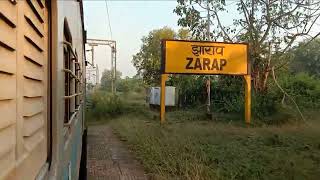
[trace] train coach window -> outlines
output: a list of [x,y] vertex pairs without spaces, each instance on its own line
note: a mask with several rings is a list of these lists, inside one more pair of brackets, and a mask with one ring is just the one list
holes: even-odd
[[73,70],[72,58],[72,54],[71,50],[72,50],[69,46],[73,45],[72,44],[72,39],[67,22],[65,20],[64,27],[64,48],[63,46],[64,52],[64,78],[64,89],[65,99],[64,106],[65,104],[64,111],[64,123],[68,123],[72,115],[73,108],[72,104],[73,102],[72,100],[73,88],[72,84],[74,84],[74,81],[72,76]]
[[[65,72],[64,80],[65,96],[70,96],[72,92],[71,91],[71,85],[72,81],[68,72]],[[69,98],[65,98],[65,106],[64,121],[66,124],[69,120],[71,115],[71,100]],[[67,70],[72,69],[70,68],[71,64],[71,55],[67,47],[64,47],[64,69]]]
[[69,24],[65,23],[64,40],[63,45],[64,43],[64,69],[63,69],[65,73],[65,95],[64,97],[65,101],[65,105],[64,122],[66,126],[69,126],[72,122],[72,118],[73,120],[76,116],[77,112],[80,105],[80,100],[82,93],[80,89],[81,85],[81,66],[78,59],[78,55],[76,51],[73,47],[72,44],[71,35],[68,30],[68,25]]
[[[75,66],[75,74],[78,79],[80,79],[80,66],[77,56],[78,58],[77,51],[75,51],[75,53],[76,57],[74,62]],[[81,93],[79,91],[80,88],[79,87],[80,82],[77,79],[75,82],[75,93],[77,94]],[[78,96],[75,96],[75,109],[77,109],[78,108],[80,103],[79,98]]]

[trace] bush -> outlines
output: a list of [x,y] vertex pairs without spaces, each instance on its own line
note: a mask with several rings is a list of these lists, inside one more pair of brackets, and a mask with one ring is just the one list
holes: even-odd
[[[283,103],[284,94],[276,85],[271,75],[268,80],[268,87],[267,91],[260,93],[255,92],[252,86],[252,114],[255,119],[264,121],[266,123],[274,123],[285,122],[289,120],[298,118],[297,109],[288,96]],[[296,101],[302,111],[316,110],[320,108],[320,79],[317,78],[304,73],[296,74],[289,73],[288,69],[283,69],[277,72],[277,80],[282,88]],[[244,81],[242,77],[238,76],[219,76],[218,80],[211,79],[211,97],[212,111],[215,113],[241,114],[241,118],[244,111],[244,105],[245,101],[244,96]],[[192,108],[196,107],[204,109],[206,104],[207,97],[205,84],[206,78],[203,76],[173,76],[171,79],[170,84],[176,86],[179,91],[179,106]]]
[[287,93],[293,97],[298,105],[303,109],[319,109],[320,107],[320,80],[305,73],[299,73],[299,74],[292,76],[288,76],[283,79],[283,87],[287,92]]
[[[269,90],[263,93],[255,93],[253,88],[252,91],[252,113],[254,118],[261,120],[267,123],[277,123],[286,121],[296,115],[297,115],[297,111],[294,105],[287,96],[283,104],[282,102],[284,94],[275,84],[271,76],[269,79]],[[285,71],[278,74],[278,81],[281,86],[296,102],[303,111],[319,109],[320,107],[320,79],[319,79],[304,73],[292,74]],[[244,80],[240,77],[236,77],[229,76],[225,77],[221,77],[217,83],[213,83],[212,88],[212,105],[214,110],[225,113],[233,113],[242,114],[244,111]]]
[[279,97],[276,96],[273,89],[273,91],[269,91],[263,94],[260,94],[253,92],[252,97],[252,110],[254,117],[259,119],[263,119],[268,116],[278,113],[278,107]]
[[105,117],[114,117],[122,113],[123,113],[123,104],[119,97],[117,95],[113,95],[109,93],[102,91],[96,91],[91,95],[92,105],[92,109],[90,110],[92,114],[92,116],[99,119]]
[[[262,119],[269,124],[271,120],[274,122],[280,121],[287,120],[294,117],[298,115],[297,110],[295,106],[291,100],[286,96],[283,102],[284,95],[282,91],[275,85],[272,78],[270,78],[270,83],[271,85],[268,91],[263,94],[257,94],[253,93],[252,98],[252,111],[255,117],[259,119]],[[299,107],[303,111],[308,111],[318,109],[320,108],[320,80],[309,75],[304,73],[294,74],[286,73],[282,73],[278,75],[278,81],[280,85],[295,101]]]
[[242,113],[244,110],[244,81],[242,77],[236,76],[220,76],[218,82],[212,82],[211,91],[212,106],[214,111],[216,111],[226,113]]

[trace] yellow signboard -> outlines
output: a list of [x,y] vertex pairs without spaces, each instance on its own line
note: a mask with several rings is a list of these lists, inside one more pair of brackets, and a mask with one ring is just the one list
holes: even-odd
[[170,74],[221,74],[240,75],[244,75],[249,74],[248,63],[249,65],[248,56],[248,44],[234,43],[208,42],[194,41],[169,40],[162,40],[162,72]]

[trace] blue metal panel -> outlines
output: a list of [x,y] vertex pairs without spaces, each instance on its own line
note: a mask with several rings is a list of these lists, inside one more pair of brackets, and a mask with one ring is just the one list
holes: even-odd
[[70,149],[68,146],[68,151],[66,152],[68,155],[63,156],[70,159],[65,160],[65,162],[63,170],[63,180],[69,180],[69,163],[71,163],[71,173],[72,179],[74,179],[78,178],[78,175],[80,163],[80,156],[82,148],[81,149],[82,139],[82,120],[79,119],[75,125],[75,126],[71,128],[74,131],[70,140]]

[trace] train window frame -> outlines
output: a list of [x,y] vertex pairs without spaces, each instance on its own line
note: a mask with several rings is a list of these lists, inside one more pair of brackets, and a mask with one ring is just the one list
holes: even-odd
[[[70,89],[70,84],[69,79],[70,81],[69,74],[66,72],[65,71],[64,78],[64,94],[65,96],[69,96],[71,94]],[[69,119],[70,115],[70,101],[69,99],[65,99],[64,102],[64,123],[67,123]],[[67,47],[64,46],[63,48],[64,54],[63,52],[64,60],[64,69],[69,69],[70,61],[70,54]],[[67,41],[64,35],[64,41],[65,39],[68,43],[68,39]]]
[[82,74],[82,70],[78,57],[77,50],[73,48],[72,39],[72,38],[66,18],[65,20],[64,29],[64,38],[63,42],[64,46],[63,45],[64,51],[64,66],[63,70],[65,73],[65,78],[64,82],[65,82],[64,98],[65,102],[64,123],[64,127],[70,127],[75,119],[76,119],[78,113],[82,102],[82,95],[81,86],[82,82],[81,80]]
[[[75,74],[78,79],[80,79],[80,75],[79,77],[81,69],[79,64],[77,51],[75,48],[75,55],[76,57],[74,61],[75,67],[74,65],[75,70]],[[75,83],[75,93],[78,94],[80,93],[80,88],[79,86],[80,82],[76,80]],[[78,109],[78,108],[80,105],[79,97],[77,96],[75,96],[75,104],[74,108],[77,109]]]
[[[64,97],[65,95],[64,102],[64,124],[66,124],[70,123],[73,112],[74,114],[74,109],[72,105],[73,104],[72,99],[73,98],[65,98],[72,96],[73,92],[73,85],[74,81],[72,75],[73,70],[72,55],[72,50],[68,45],[64,44],[63,49],[64,69]],[[72,47],[72,35],[71,35],[67,20],[65,18],[64,25],[63,37],[64,42],[69,43]]]

